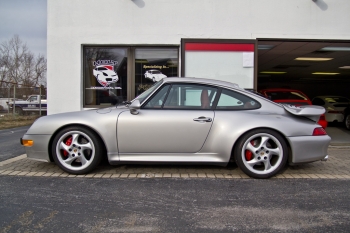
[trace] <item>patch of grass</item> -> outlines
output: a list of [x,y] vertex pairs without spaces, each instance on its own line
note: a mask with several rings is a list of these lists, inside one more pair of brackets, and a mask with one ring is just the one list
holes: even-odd
[[36,119],[40,117],[41,116],[36,115],[32,115],[24,116],[15,115],[4,113],[0,113],[0,130],[3,129],[13,128],[23,126],[31,125]]

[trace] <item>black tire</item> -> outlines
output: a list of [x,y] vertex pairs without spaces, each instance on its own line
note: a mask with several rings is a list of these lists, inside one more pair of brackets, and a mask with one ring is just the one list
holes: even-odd
[[345,116],[344,121],[344,125],[347,130],[350,130],[350,114],[349,114]]
[[54,161],[61,169],[68,173],[79,175],[88,173],[95,169],[99,164],[104,154],[104,148],[100,139],[95,133],[88,129],[83,127],[77,126],[72,126],[62,130],[54,137],[52,147],[51,149]]
[[24,113],[21,107],[15,107],[15,113],[19,115],[24,115]]
[[261,179],[265,178],[269,178],[273,176],[279,172],[285,167],[288,157],[288,150],[287,145],[284,138],[278,133],[272,130],[266,129],[257,129],[246,133],[239,139],[234,149],[234,158],[237,164],[244,173],[251,177]]

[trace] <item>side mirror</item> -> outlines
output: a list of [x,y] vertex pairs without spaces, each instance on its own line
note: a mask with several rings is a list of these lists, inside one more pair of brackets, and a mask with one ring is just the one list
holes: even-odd
[[130,113],[134,115],[137,115],[139,113],[138,110],[139,108],[140,110],[141,105],[138,99],[135,100],[129,105]]

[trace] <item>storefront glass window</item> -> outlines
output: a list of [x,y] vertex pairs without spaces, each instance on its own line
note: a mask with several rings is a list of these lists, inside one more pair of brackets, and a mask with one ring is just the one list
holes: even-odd
[[135,48],[135,95],[137,96],[152,86],[154,82],[156,82],[164,78],[171,77],[178,77],[178,48]]
[[107,106],[114,105],[123,101],[127,100],[127,48],[109,47],[84,47],[84,106]]

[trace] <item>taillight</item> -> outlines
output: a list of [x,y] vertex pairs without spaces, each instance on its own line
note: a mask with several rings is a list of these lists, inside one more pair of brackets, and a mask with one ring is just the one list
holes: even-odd
[[320,117],[320,120],[326,120],[325,115],[323,113]]
[[341,114],[344,112],[342,111],[328,111],[328,113]]
[[321,127],[317,128],[315,128],[313,132],[313,136],[318,136],[327,135],[327,132]]

